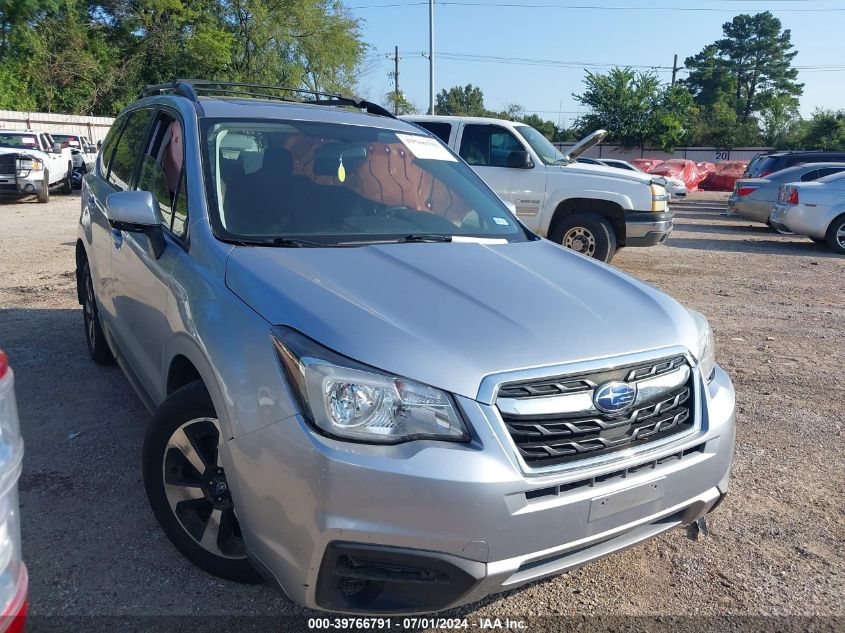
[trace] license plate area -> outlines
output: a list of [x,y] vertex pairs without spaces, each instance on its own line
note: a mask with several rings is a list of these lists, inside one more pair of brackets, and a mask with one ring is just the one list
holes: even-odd
[[593,498],[590,507],[589,518],[590,522],[602,519],[661,499],[665,495],[666,478],[662,477],[642,484],[613,493]]

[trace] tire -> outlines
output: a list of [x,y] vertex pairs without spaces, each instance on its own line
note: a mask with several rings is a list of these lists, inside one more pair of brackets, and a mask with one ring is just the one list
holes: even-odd
[[262,583],[263,579],[249,561],[223,469],[219,462],[218,448],[220,427],[212,402],[203,384],[197,380],[172,393],[160,406],[145,436],[142,459],[144,483],[151,509],[170,542],[191,562],[202,569],[221,578],[249,584]]
[[40,190],[37,195],[37,199],[39,203],[48,203],[50,199],[49,182],[49,171],[45,169],[41,192]]
[[80,296],[82,297],[83,315],[87,347],[91,358],[97,365],[108,365],[114,363],[114,358],[105,338],[100,321],[89,264],[86,260],[82,270],[82,276],[80,281],[82,285]]
[[829,249],[836,253],[845,254],[845,213],[834,219],[828,228],[826,235],[826,241]]
[[592,213],[573,213],[565,217],[556,224],[549,236],[551,240],[575,251],[606,263],[610,262],[617,249],[617,242],[615,234],[609,222],[599,215]]
[[66,177],[62,182],[60,192],[65,195],[70,195],[72,192],[72,177],[73,169],[72,164],[73,163],[69,162]]

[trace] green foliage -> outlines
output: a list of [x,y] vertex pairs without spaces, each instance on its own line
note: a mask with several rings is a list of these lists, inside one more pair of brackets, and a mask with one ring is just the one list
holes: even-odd
[[535,114],[524,116],[519,121],[534,128],[543,134],[549,140],[555,142],[565,142],[575,139],[575,135],[572,130],[562,127],[557,126],[553,121],[546,120]]
[[649,72],[639,73],[629,68],[616,67],[605,73],[588,72],[584,81],[586,88],[582,94],[573,96],[578,101],[589,108],[590,112],[579,118],[577,125],[583,134],[602,128],[608,131],[608,140],[627,148],[641,147],[651,143],[668,150],[681,143],[685,136],[685,122],[693,106],[692,96],[682,86],[662,86],[656,75]]
[[13,69],[18,82],[30,88],[18,92],[5,80],[0,88],[0,97],[15,109],[34,109],[84,114],[114,114],[136,97],[144,84],[165,82],[178,77],[203,77],[222,80],[268,83],[330,91],[349,91],[355,84],[366,47],[361,37],[360,25],[337,0],[0,0],[0,72],[8,73]]
[[490,116],[489,111],[485,108],[483,100],[483,91],[479,88],[468,84],[464,87],[454,86],[448,90],[442,89],[436,96],[436,113],[440,115],[463,116]]
[[813,114],[811,118],[806,124],[803,141],[803,148],[808,149],[831,150],[845,151],[845,110],[838,111],[818,109]]
[[409,114],[416,113],[417,109],[405,96],[404,93],[397,94],[391,91],[386,94],[382,104],[388,110],[398,115]]
[[783,105],[797,107],[798,99],[803,92],[803,85],[797,82],[798,71],[792,67],[792,62],[797,54],[791,41],[790,29],[782,29],[781,21],[767,11],[755,15],[741,14],[723,25],[723,38],[707,46],[698,54],[685,60],[685,66],[691,71],[685,82],[700,106],[711,108],[718,103],[726,103],[735,111],[740,122],[745,123],[772,106],[773,101],[781,101]]

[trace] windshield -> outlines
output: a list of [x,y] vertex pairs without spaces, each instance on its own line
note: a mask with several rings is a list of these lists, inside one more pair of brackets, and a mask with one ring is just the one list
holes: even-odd
[[35,134],[30,134],[4,133],[0,133],[0,147],[20,149],[39,150],[39,145]]
[[501,200],[439,141],[428,136],[360,126],[298,121],[208,119],[203,128],[209,198],[215,201],[212,223],[219,237],[265,243],[285,238],[309,245],[348,245],[387,241],[399,241],[410,236],[435,240],[442,237],[491,238],[503,241],[521,241],[527,239],[523,229]]
[[544,135],[532,127],[525,125],[514,126],[518,132],[538,155],[543,162],[548,165],[553,164],[559,164],[569,162],[565,155],[558,150]]
[[79,137],[75,135],[57,134],[50,134],[55,142],[59,142],[63,147],[80,148],[80,144]]

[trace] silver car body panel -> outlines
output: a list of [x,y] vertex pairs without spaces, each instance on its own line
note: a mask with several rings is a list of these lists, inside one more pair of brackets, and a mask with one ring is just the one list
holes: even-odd
[[[172,377],[186,364],[194,368],[207,387],[220,419],[225,441],[220,452],[250,556],[294,599],[314,608],[319,565],[329,543],[338,540],[429,550],[485,563],[487,576],[460,600],[466,602],[577,566],[703,516],[726,491],[734,438],[734,393],[729,379],[719,368],[712,383],[703,382],[692,354],[698,341],[695,322],[682,306],[663,293],[619,271],[544,240],[509,244],[386,244],[347,248],[282,248],[234,246],[216,239],[209,224],[196,108],[183,97],[142,99],[131,108],[165,105],[178,112],[184,126],[189,214],[188,239],[182,243],[168,235],[162,259],[149,258],[144,235],[115,231],[108,224],[108,195],[115,189],[97,173],[84,176],[78,246],[89,262],[105,334],[123,369],[149,408],[154,409],[168,396]],[[494,404],[501,382],[606,368],[679,353],[688,358],[695,384],[695,429],[642,450],[626,450],[598,459],[538,469],[523,464]],[[273,325],[286,325],[351,359],[452,392],[474,438],[468,444],[419,440],[391,446],[348,443],[315,433],[303,417],[281,369],[270,335]],[[405,122],[325,107],[201,100],[205,116],[302,118],[420,132]],[[555,493],[531,499],[525,493],[547,489]]]

